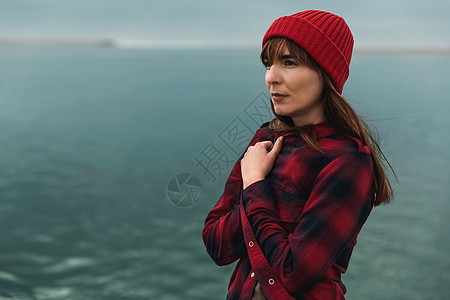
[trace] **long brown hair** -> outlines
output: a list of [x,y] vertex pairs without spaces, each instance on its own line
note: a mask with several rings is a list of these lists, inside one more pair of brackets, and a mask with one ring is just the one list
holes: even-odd
[[[381,156],[384,161],[391,169],[396,179],[396,175],[392,167],[382,151],[371,129],[367,124],[354,110],[341,94],[338,93],[328,75],[316,62],[310,55],[294,42],[288,39],[280,37],[268,39],[261,52],[260,58],[264,65],[267,63],[272,64],[281,57],[285,45],[289,52],[299,63],[307,66],[317,71],[324,82],[323,98],[324,100],[324,112],[329,124],[341,133],[355,137],[361,140],[363,144],[369,147],[373,159],[375,176],[374,181],[375,193],[374,206],[387,203],[393,198],[393,191],[389,180],[384,170],[385,166],[380,158]],[[322,153],[324,152],[313,135],[312,124],[296,127],[291,117],[287,116],[282,116],[275,113],[274,107],[271,100],[272,111],[276,115],[270,122],[269,127],[272,132],[278,133],[288,131],[298,131],[303,140],[312,148]]]

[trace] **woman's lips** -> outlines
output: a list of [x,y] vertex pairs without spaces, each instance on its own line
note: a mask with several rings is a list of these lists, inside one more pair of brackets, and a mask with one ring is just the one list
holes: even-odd
[[288,96],[286,95],[285,95],[277,93],[273,93],[271,94],[273,101],[280,101],[286,98]]

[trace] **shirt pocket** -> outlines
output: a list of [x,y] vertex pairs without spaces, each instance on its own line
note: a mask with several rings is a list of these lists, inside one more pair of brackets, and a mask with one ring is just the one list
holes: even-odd
[[277,205],[279,218],[282,223],[282,225],[288,232],[292,232],[298,218],[303,211],[307,199],[307,195],[301,191],[293,192],[288,190],[280,185],[276,183],[272,183],[273,188],[277,201]]

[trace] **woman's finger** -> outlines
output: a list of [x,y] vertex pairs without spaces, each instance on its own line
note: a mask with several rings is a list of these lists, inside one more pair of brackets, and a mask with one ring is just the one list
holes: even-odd
[[270,151],[273,147],[273,143],[270,141],[260,141],[262,142],[257,142],[255,145],[255,147],[259,145],[265,146],[263,147],[268,151]]
[[277,156],[280,151],[282,148],[282,144],[283,136],[279,136],[281,137],[278,137],[271,151],[270,152],[271,155],[276,156]]

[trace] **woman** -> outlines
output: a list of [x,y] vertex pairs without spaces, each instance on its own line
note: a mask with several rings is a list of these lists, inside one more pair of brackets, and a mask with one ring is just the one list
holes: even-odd
[[261,60],[267,69],[265,79],[271,98],[271,106],[276,118],[261,125],[244,153],[234,166],[226,183],[224,193],[206,218],[202,235],[207,251],[217,265],[226,265],[239,260],[229,281],[227,299],[344,299],[346,288],[340,277],[346,271],[357,236],[373,207],[390,201],[392,190],[380,159],[382,152],[365,124],[341,95],[343,86],[348,76],[354,38],[342,17],[324,11],[305,11],[289,16],[281,17],[274,21],[263,38]]

